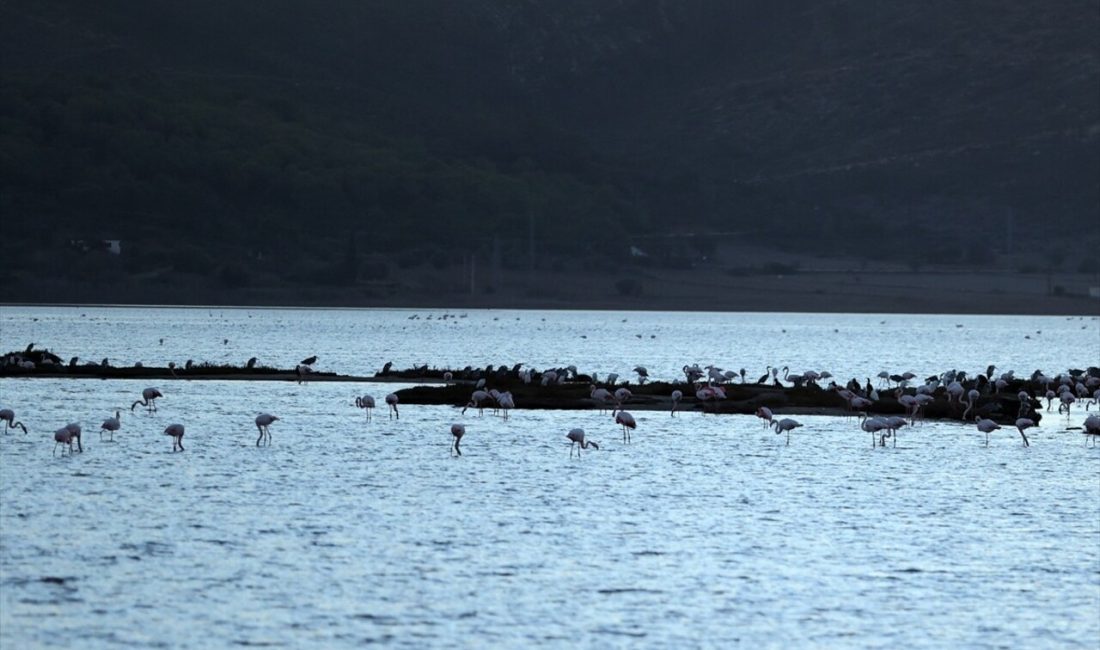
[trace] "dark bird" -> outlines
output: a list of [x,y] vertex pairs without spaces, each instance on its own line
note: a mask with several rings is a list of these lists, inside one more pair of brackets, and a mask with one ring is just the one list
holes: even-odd
[[309,366],[315,363],[319,358],[315,355],[302,360],[300,364]]
[[249,369],[253,369],[255,366],[257,362],[257,358],[256,357],[252,357],[247,361],[246,366]]

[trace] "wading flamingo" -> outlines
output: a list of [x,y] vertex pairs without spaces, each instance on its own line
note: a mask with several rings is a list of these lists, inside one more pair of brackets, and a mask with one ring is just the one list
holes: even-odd
[[615,418],[615,422],[623,426],[623,441],[627,443],[631,442],[631,431],[637,428],[636,422],[634,417],[629,412],[623,411],[619,411]]
[[68,447],[70,455],[73,453],[72,442],[72,437],[70,432],[67,427],[63,427],[56,430],[54,434],[55,444],[53,451],[53,455],[56,455],[57,446],[60,444],[69,446]]
[[261,442],[266,439],[266,444],[270,445],[271,439],[271,435],[268,427],[274,422],[280,419],[276,416],[274,416],[267,413],[262,413],[255,418],[255,423],[259,432],[259,436],[256,442],[256,446],[260,446]]
[[113,436],[115,432],[119,430],[121,426],[120,417],[120,413],[116,410],[115,416],[112,418],[108,418],[102,423],[101,427],[100,436],[102,441],[104,432],[109,432],[110,436],[110,441],[113,441]]
[[375,400],[372,395],[367,394],[360,397],[356,397],[355,404],[358,408],[364,409],[368,423],[372,420],[372,414],[375,407]]
[[570,457],[572,457],[573,449],[577,444],[581,445],[577,452],[578,459],[581,454],[580,449],[587,449],[590,446],[598,450],[599,448],[597,443],[593,441],[586,441],[584,429],[579,428],[574,428],[569,431],[566,437],[571,440]]
[[391,419],[395,417],[399,419],[398,403],[400,398],[394,393],[390,393],[385,396],[385,401],[390,408],[389,414]]
[[1001,429],[1001,427],[994,421],[986,418],[982,418],[979,416],[975,416],[976,426],[979,431],[985,433],[985,443],[987,447],[989,443],[989,434],[993,431]]
[[789,445],[790,437],[790,431],[796,428],[803,426],[801,423],[789,418],[785,418],[773,423],[775,429],[777,434],[781,432],[786,432],[787,435],[786,444]]
[[1023,440],[1024,446],[1029,446],[1029,442],[1024,430],[1037,426],[1036,423],[1032,420],[1028,418],[1020,418],[1016,420],[1015,425],[1019,432]]
[[131,407],[132,412],[136,406],[140,404],[152,412],[156,412],[157,408],[155,404],[155,399],[163,397],[161,393],[157,388],[149,387],[142,390],[142,399],[134,402]]
[[0,409],[0,418],[5,424],[5,432],[11,429],[17,428],[21,428],[26,435],[27,430],[24,424],[20,421],[15,421],[15,415],[13,410],[9,409]]
[[678,389],[671,392],[671,397],[672,404],[671,415],[675,416],[677,410],[681,400],[682,400],[683,394],[681,390]]
[[164,430],[163,434],[173,438],[173,453],[177,450],[184,451],[184,448],[182,444],[182,438],[184,435],[185,429],[182,424],[174,423],[176,424],[171,424]]
[[765,428],[767,428],[771,426],[773,422],[773,413],[769,407],[761,406],[756,411],[755,415],[763,420]]
[[66,429],[70,432],[71,438],[76,440],[77,445],[77,450],[82,453],[83,452],[81,439],[82,429],[80,424],[73,422],[66,425]]
[[451,425],[450,431],[453,438],[453,442],[451,447],[452,455],[462,455],[459,446],[461,439],[465,434],[466,430],[464,425],[455,423]]

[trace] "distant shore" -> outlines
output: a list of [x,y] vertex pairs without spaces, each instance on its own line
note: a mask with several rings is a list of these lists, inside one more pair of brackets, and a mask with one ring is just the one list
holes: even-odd
[[[436,276],[411,274],[401,283],[362,283],[344,287],[310,286],[261,286],[225,289],[202,282],[179,283],[125,282],[109,286],[46,282],[22,283],[0,287],[0,305],[237,307],[252,308],[318,308],[483,309],[768,312],[1100,316],[1100,300],[1088,294],[1100,288],[1100,279],[1080,274],[1055,275],[958,271],[919,272],[849,271],[822,270],[784,275],[737,276],[716,272],[629,269],[621,273],[590,274],[575,272],[515,275],[498,287],[484,286],[473,292],[460,290]],[[625,296],[620,283],[624,276],[636,281],[636,290]]]

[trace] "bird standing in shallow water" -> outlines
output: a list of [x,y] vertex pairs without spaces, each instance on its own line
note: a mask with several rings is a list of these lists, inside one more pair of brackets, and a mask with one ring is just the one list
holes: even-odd
[[975,416],[976,426],[979,431],[985,433],[985,443],[987,447],[989,443],[989,435],[992,431],[1002,429],[995,421],[977,416]]
[[628,443],[631,441],[631,431],[636,428],[636,422],[634,417],[629,412],[623,411],[619,411],[615,418],[615,423],[622,425],[623,431],[623,442]]
[[182,444],[182,439],[185,429],[183,425],[177,423],[175,424],[171,424],[165,429],[163,433],[173,438],[173,453],[177,450],[184,451],[184,448]]
[[773,423],[775,429],[777,434],[785,431],[787,434],[786,444],[789,445],[790,437],[790,431],[796,428],[803,426],[801,423],[789,418],[783,418],[783,419]]
[[451,447],[452,455],[462,456],[459,446],[460,442],[466,431],[465,425],[456,423],[451,425],[451,434],[453,438],[453,442]]
[[1089,441],[1091,438],[1094,447],[1098,438],[1100,440],[1100,415],[1089,415],[1084,422],[1084,433],[1086,436],[1086,445]]
[[115,432],[119,430],[121,425],[120,420],[120,413],[116,410],[115,416],[112,418],[108,418],[102,423],[100,435],[102,440],[105,431],[110,433],[110,441],[113,441],[113,436]]
[[389,412],[391,419],[395,417],[399,419],[398,403],[400,398],[394,393],[390,393],[385,396],[385,401],[389,407],[390,411]]
[[256,446],[260,446],[261,442],[266,438],[266,443],[269,445],[271,441],[271,435],[269,430],[269,426],[280,418],[266,413],[262,413],[256,417],[255,422],[259,432],[259,436],[256,442]]
[[152,412],[156,412],[157,408],[155,404],[155,399],[163,397],[161,393],[157,388],[149,387],[142,390],[142,399],[134,402],[131,407],[131,412],[139,403]]
[[70,455],[73,453],[71,433],[67,427],[63,427],[56,430],[54,434],[55,446],[52,453],[56,455],[57,445],[62,444],[68,446]]
[[1023,440],[1024,446],[1030,446],[1028,439],[1024,431],[1025,429],[1035,427],[1036,423],[1032,420],[1028,418],[1020,418],[1016,420],[1015,425],[1019,432]]
[[372,414],[375,407],[375,399],[370,395],[368,394],[361,397],[356,397],[355,404],[358,408],[364,409],[366,414],[366,418],[369,423],[372,419]]
[[24,424],[20,421],[15,421],[15,415],[13,410],[9,409],[0,409],[0,421],[5,422],[5,433],[10,429],[21,428],[26,435],[27,430]]
[[584,429],[579,428],[574,428],[569,431],[566,437],[571,440],[570,457],[572,457],[573,449],[577,444],[581,445],[577,452],[578,459],[581,454],[580,449],[587,449],[590,446],[598,450],[599,448],[598,444],[593,441],[586,441]]

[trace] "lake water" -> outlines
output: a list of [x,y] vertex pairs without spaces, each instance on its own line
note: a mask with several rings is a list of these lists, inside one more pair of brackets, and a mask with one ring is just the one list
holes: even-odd
[[[1100,634],[1100,448],[1086,447],[1078,430],[1085,412],[1047,415],[1026,449],[1015,430],[995,433],[988,448],[972,426],[934,421],[901,431],[897,448],[874,449],[852,419],[802,416],[789,446],[751,417],[641,412],[632,444],[624,444],[610,416],[593,411],[524,411],[521,403],[509,420],[444,407],[406,406],[397,421],[378,408],[370,424],[351,402],[366,391],[380,398],[395,384],[161,381],[157,414],[126,410],[146,384],[127,380],[0,379],[0,407],[13,408],[32,433],[0,434],[0,647],[351,647],[374,641],[402,647],[733,647],[1096,647]],[[745,369],[754,380],[769,364],[863,378],[884,370],[931,375],[954,367],[977,373],[990,364],[1022,374],[1098,364],[1100,322],[1090,318],[610,312],[4,308],[0,308],[0,351],[22,349],[31,340],[64,356],[161,366],[170,359],[289,366],[316,353],[318,369],[369,375],[383,364],[457,366],[523,362],[629,376],[635,364],[645,364],[655,378],[675,379],[686,362]],[[83,423],[85,454],[52,456],[51,431],[73,420]],[[565,433],[580,425],[601,447],[571,460]],[[262,410],[278,415],[271,446],[257,449],[254,416]],[[99,423],[116,409],[124,410],[116,442],[99,442]],[[449,425],[458,420],[468,425],[461,458],[449,455]],[[173,421],[187,425],[182,454],[160,432]]]

